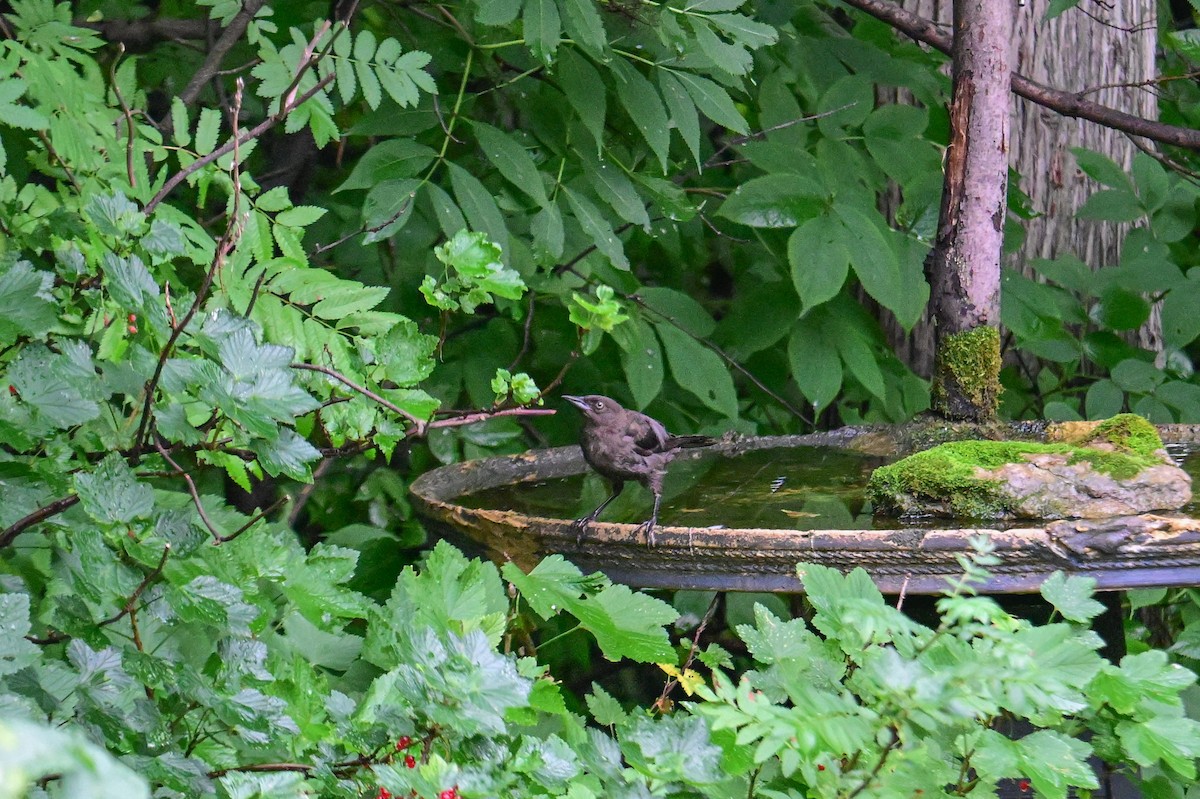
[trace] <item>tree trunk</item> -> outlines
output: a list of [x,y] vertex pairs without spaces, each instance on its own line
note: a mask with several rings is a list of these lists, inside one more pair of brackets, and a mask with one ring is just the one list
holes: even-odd
[[954,0],[954,26],[953,85],[950,109],[950,140],[947,151],[937,238],[925,264],[931,287],[931,308],[936,327],[936,350],[933,394],[936,409],[947,417],[980,420],[994,416],[999,394],[999,313],[1000,259],[1007,208],[1007,189],[1013,2],[1002,0]]

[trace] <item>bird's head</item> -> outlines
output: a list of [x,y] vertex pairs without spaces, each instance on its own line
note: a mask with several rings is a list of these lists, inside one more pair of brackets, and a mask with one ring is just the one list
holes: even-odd
[[577,407],[583,414],[586,420],[599,423],[608,417],[621,413],[623,409],[617,402],[607,397],[599,395],[587,395],[581,396],[563,395],[564,399]]

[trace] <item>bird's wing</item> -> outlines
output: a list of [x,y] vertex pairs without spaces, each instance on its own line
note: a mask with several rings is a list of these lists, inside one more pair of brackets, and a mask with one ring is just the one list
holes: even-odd
[[663,425],[655,419],[640,413],[631,413],[627,431],[640,454],[646,454],[663,451],[670,436]]

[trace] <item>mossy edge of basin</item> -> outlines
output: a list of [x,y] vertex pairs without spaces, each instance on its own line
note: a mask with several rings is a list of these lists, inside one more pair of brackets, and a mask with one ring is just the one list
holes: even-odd
[[[1150,467],[1164,463],[1163,444],[1155,427],[1143,417],[1128,412],[1103,421],[1052,425],[1047,431],[1048,442],[977,440],[952,441],[927,449],[875,470],[867,483],[867,497],[884,513],[904,509],[899,497],[908,495],[946,502],[952,516],[981,519],[995,519],[1013,516],[1016,510],[1000,479],[980,475],[980,469],[989,472],[1007,464],[1020,463],[1036,455],[1067,455],[1068,464],[1086,462],[1096,471],[1120,480],[1130,479]],[[1069,509],[1064,509],[1063,516],[1070,516]]]

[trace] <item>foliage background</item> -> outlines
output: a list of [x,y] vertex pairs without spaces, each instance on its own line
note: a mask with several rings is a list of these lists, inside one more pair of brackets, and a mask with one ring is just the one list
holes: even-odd
[[[405,497],[407,482],[435,463],[570,440],[573,420],[528,411],[560,391],[608,393],[682,431],[784,432],[863,421],[901,421],[928,407],[928,386],[887,348],[880,320],[913,326],[927,297],[921,266],[936,221],[948,83],[939,57],[836,3],[490,1],[461,4],[15,1],[4,17],[0,70],[0,448],[0,796],[51,793],[265,796],[461,790],[463,795],[841,795],[990,790],[966,774],[1027,775],[1048,795],[1092,784],[1082,759],[1092,749],[1172,795],[1191,777],[1198,736],[1178,697],[1192,679],[1149,650],[1120,665],[1101,662],[1084,627],[1032,627],[957,588],[942,625],[924,629],[891,612],[860,578],[830,578],[809,607],[821,643],[775,598],[726,598],[710,644],[670,646],[667,624],[701,637],[709,598],[679,595],[672,606],[550,561],[536,578],[476,563],[443,545],[431,551]],[[1095,221],[1134,221],[1120,266],[1097,273],[1070,257],[1038,265],[1045,283],[1008,275],[1003,302],[1010,346],[1024,355],[1005,376],[1011,416],[1105,416],[1128,407],[1158,421],[1197,421],[1195,183],[1147,154],[1128,175],[1099,154],[1078,152],[1080,166],[1103,186],[1078,213]],[[1185,79],[1163,84],[1163,118],[1195,126],[1195,86]],[[1164,32],[1164,71],[1184,75],[1200,60],[1189,30]],[[1121,336],[1146,321],[1151,303],[1161,303],[1167,350],[1140,352]],[[986,731],[1001,714],[1030,719],[1045,736],[1013,749]],[[694,712],[666,713],[679,689],[696,687],[695,660],[739,679],[712,678]],[[1186,593],[1165,606],[1156,629],[1188,636],[1195,607]],[[1013,673],[1057,675],[1062,689],[1016,697],[1000,684]],[[1086,584],[1051,599],[1071,624],[1090,619]],[[646,680],[643,663],[669,663],[662,697],[619,688]],[[878,86],[907,88],[918,104],[875,106]],[[1066,636],[1068,651],[1037,663],[1040,643]],[[889,220],[876,207],[889,189],[904,199]],[[808,696],[793,686],[810,668],[824,675]],[[1068,737],[1086,727],[1098,733],[1089,745]]]

